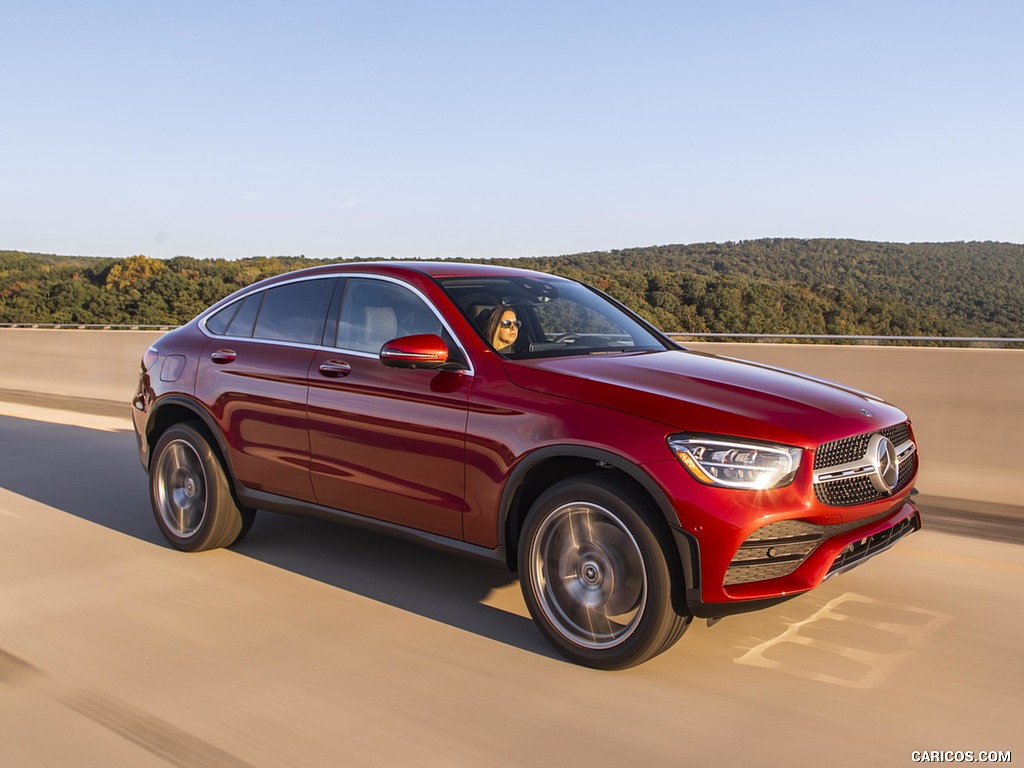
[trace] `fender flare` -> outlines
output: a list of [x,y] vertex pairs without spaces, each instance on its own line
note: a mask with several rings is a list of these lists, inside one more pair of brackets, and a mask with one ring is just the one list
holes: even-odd
[[511,472],[501,494],[498,518],[498,543],[509,555],[509,565],[514,571],[516,566],[511,559],[517,543],[508,541],[509,518],[516,496],[530,471],[544,461],[554,458],[580,458],[600,462],[624,473],[645,490],[666,522],[685,577],[689,599],[700,590],[699,546],[697,540],[681,527],[673,505],[659,484],[639,466],[618,454],[599,448],[569,444],[545,446],[525,455]]
[[[146,423],[146,433],[145,438],[148,443],[152,428],[160,412],[168,406],[179,406],[194,413],[214,438],[219,456],[224,462],[233,487],[238,491],[238,484],[224,437],[214,417],[197,401],[190,397],[178,394],[166,395],[154,402]],[[151,462],[152,450],[147,450]]]

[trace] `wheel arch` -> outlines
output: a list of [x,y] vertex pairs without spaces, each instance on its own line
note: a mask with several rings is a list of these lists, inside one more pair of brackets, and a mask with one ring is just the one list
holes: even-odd
[[171,395],[160,399],[147,420],[145,438],[147,445],[147,472],[151,469],[153,448],[167,429],[177,424],[189,421],[201,423],[207,435],[213,439],[213,446],[230,478],[233,487],[236,482],[234,470],[231,464],[225,440],[212,415],[193,399],[178,395]]
[[607,471],[646,499],[657,512],[656,519],[664,524],[662,530],[686,588],[672,598],[678,612],[688,611],[686,593],[699,588],[699,551],[696,540],[681,528],[673,505],[656,481],[636,464],[613,452],[588,446],[558,445],[541,448],[531,453],[516,465],[503,489],[500,505],[498,533],[500,547],[504,548],[507,564],[512,571],[517,571],[519,538],[525,519],[532,505],[544,490],[560,480],[597,471]]

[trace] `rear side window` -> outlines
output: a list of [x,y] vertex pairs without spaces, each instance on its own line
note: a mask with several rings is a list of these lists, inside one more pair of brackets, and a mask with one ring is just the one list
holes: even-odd
[[216,335],[221,336],[252,337],[253,327],[264,295],[262,291],[232,303],[208,318],[205,323],[207,330]]
[[232,319],[239,309],[240,301],[230,304],[209,317],[205,322],[206,329],[216,335],[224,335]]
[[[307,344],[317,344],[321,342],[328,305],[330,301],[334,279],[318,279],[296,282],[268,289],[259,311],[253,335],[257,338]],[[234,320],[230,327],[234,330]]]
[[225,333],[228,336],[251,337],[253,332],[253,328],[264,293],[260,292],[246,298],[230,323]]

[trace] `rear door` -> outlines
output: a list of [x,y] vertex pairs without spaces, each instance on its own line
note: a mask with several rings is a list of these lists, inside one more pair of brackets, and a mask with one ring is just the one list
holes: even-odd
[[240,301],[233,314],[225,309],[207,321],[205,329],[211,339],[199,361],[196,389],[197,397],[208,406],[227,442],[229,458],[238,481],[250,488],[306,501],[315,501],[309,474],[309,445],[306,400],[308,370],[322,338],[327,311],[337,278],[301,279],[262,290]]

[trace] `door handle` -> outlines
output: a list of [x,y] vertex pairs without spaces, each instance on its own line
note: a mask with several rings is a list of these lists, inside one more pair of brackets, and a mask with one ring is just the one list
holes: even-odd
[[211,360],[216,364],[227,364],[235,361],[237,356],[235,351],[227,349],[220,349],[210,354]]
[[329,377],[343,377],[351,373],[351,366],[346,362],[338,360],[328,360],[320,365],[319,369],[322,375]]

